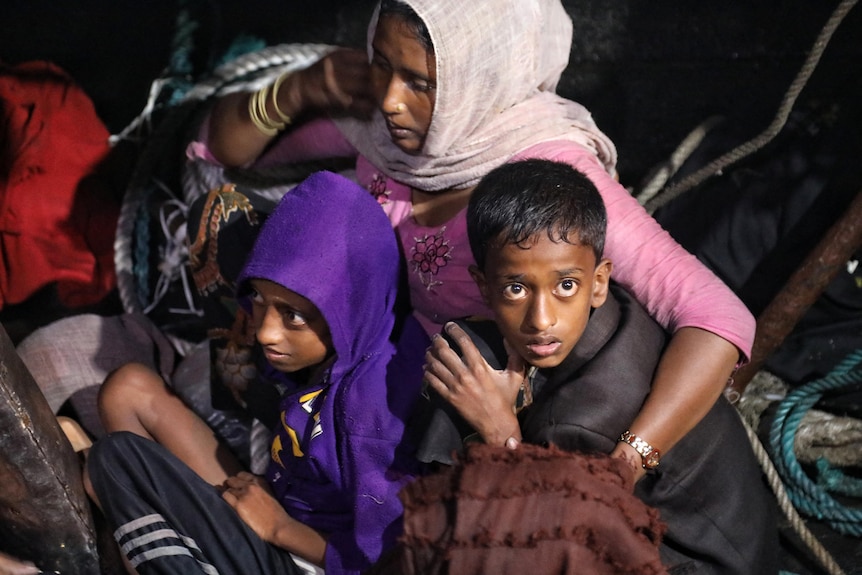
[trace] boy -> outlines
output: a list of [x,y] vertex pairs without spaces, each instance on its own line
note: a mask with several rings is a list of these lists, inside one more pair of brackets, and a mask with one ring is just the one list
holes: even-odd
[[[92,447],[87,465],[94,492],[130,565],[139,573],[297,573],[302,562],[324,566],[327,574],[361,573],[394,543],[401,529],[402,508],[396,494],[415,472],[414,460],[404,438],[405,421],[419,394],[421,360],[406,364],[389,341],[395,319],[393,310],[398,278],[398,250],[392,227],[374,199],[361,187],[335,174],[320,171],[289,192],[266,221],[236,285],[240,303],[251,310],[258,342],[271,369],[265,375],[281,387],[280,420],[274,432],[266,480],[241,471],[216,487],[179,453],[170,448],[169,435],[202,446],[196,460],[217,458],[210,431],[188,410],[166,410],[165,385],[156,377],[145,384],[141,373],[135,387],[151,386],[153,402],[114,407],[131,416],[133,433],[113,433]],[[109,387],[103,395],[122,392],[123,378],[112,378]],[[214,477],[218,477],[218,466],[210,462]]]
[[598,192],[588,179],[568,165],[544,160],[529,160],[506,164],[486,175],[473,193],[467,212],[469,240],[476,264],[471,273],[484,299],[495,314],[495,322],[467,321],[446,325],[445,332],[460,354],[442,337],[436,337],[426,357],[425,382],[439,395],[430,403],[428,427],[420,449],[420,460],[448,464],[464,439],[475,437],[487,443],[517,448],[519,441],[554,445],[573,451],[610,453],[620,440],[639,448],[647,475],[636,484],[635,494],[659,511],[668,528],[661,550],[663,563],[674,573],[777,573],[777,529],[770,493],[765,489],[745,432],[733,407],[722,397],[700,424],[659,461],[657,452],[626,430],[645,400],[666,336],[627,293],[610,282],[612,263],[602,258],[606,213]]

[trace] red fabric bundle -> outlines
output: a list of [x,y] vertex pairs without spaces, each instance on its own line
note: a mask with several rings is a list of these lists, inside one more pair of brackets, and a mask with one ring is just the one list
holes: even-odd
[[113,261],[113,243],[120,204],[96,168],[110,152],[107,129],[98,117],[91,101],[63,70],[48,62],[35,61],[12,66],[0,65],[0,248],[0,307],[22,302],[42,287],[56,282],[60,303],[71,308],[97,303],[116,285]]

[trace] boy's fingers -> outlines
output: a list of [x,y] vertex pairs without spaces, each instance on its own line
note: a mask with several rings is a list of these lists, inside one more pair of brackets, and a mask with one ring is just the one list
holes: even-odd
[[452,349],[446,339],[438,334],[432,337],[432,343],[426,355],[426,364],[430,366],[434,365],[438,372],[442,373],[440,367],[444,368],[453,374],[457,374],[466,370],[466,366],[463,359]]
[[[440,350],[431,348],[427,353],[425,357],[424,376],[427,381],[430,375],[442,385],[446,387],[452,386],[457,379],[452,368],[440,358]],[[450,356],[449,359],[455,365],[461,364],[461,369],[465,369],[461,361],[453,351],[447,348],[443,351],[445,355]]]
[[468,366],[481,366],[487,363],[470,337],[460,326],[453,322],[448,322],[444,327],[446,332],[455,342],[459,346],[464,363]]
[[438,377],[434,372],[426,371],[424,378],[425,384],[436,392],[440,397],[449,402],[452,402],[454,398],[458,396],[460,390],[459,385],[456,379],[451,377],[447,378]]

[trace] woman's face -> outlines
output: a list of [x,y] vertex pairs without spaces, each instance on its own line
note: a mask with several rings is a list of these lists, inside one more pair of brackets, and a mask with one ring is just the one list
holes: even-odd
[[427,51],[404,20],[396,15],[384,15],[379,20],[372,43],[373,53],[371,64],[371,75],[373,88],[378,104],[387,124],[393,143],[408,154],[418,154],[422,149],[430,125],[436,97],[436,60],[433,52]]

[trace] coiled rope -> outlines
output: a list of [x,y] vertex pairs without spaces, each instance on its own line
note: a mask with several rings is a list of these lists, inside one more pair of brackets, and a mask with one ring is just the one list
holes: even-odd
[[[806,525],[805,521],[794,506],[790,498],[777,468],[770,458],[753,428],[743,418],[742,420],[754,452],[765,474],[769,485],[773,491],[779,508],[788,520],[791,526],[829,575],[845,575],[844,571],[828,551]],[[793,575],[788,572],[782,571],[782,575]]]
[[862,536],[862,509],[851,509],[842,505],[829,494],[830,490],[845,495],[860,495],[859,482],[846,477],[838,470],[823,460],[817,466],[826,472],[822,480],[816,483],[809,478],[800,465],[794,450],[795,435],[804,414],[820,400],[824,393],[862,384],[862,350],[858,350],[843,361],[827,376],[799,387],[791,392],[779,405],[770,431],[769,440],[774,453],[775,466],[787,486],[789,498],[800,511],[819,520],[826,521],[828,525],[840,533],[855,536]]
[[[854,7],[858,0],[842,0],[825,24],[815,41],[809,54],[784,96],[773,121],[763,132],[752,139],[736,147],[678,182],[672,184],[659,193],[654,194],[654,186],[648,183],[645,188],[652,197],[642,200],[647,211],[652,214],[659,208],[683,193],[699,185],[709,178],[720,173],[726,168],[762,148],[779,134],[786,122],[798,97],[816,68],[833,34],[849,11]],[[661,178],[666,177],[666,172],[659,172],[656,177]],[[691,152],[690,148],[684,147],[680,151]]]
[[[150,215],[148,210],[149,200],[157,190],[165,192],[167,187],[153,176],[162,165],[177,159],[165,157],[187,128],[193,113],[200,110],[202,102],[235,91],[257,90],[277,75],[309,66],[335,47],[323,44],[282,44],[242,54],[217,67],[204,79],[194,84],[190,82],[190,58],[192,35],[196,25],[182,9],[177,18],[177,30],[173,43],[173,53],[170,66],[164,75],[153,82],[145,108],[125,129],[110,138],[113,143],[130,138],[144,127],[150,128],[153,113],[160,109],[168,110],[167,116],[147,138],[147,144],[132,176],[121,207],[114,244],[118,291],[124,310],[130,313],[151,311],[167,293],[169,283],[180,278],[189,310],[169,310],[173,313],[199,314],[193,304],[183,269],[187,256],[183,242],[173,240],[184,237],[185,230],[176,228],[167,237],[166,253],[170,253],[169,263],[162,258],[155,293],[150,292]],[[192,199],[185,194],[186,186],[181,194],[168,193],[174,208],[187,206]],[[254,44],[243,39],[244,48],[253,48]]]

